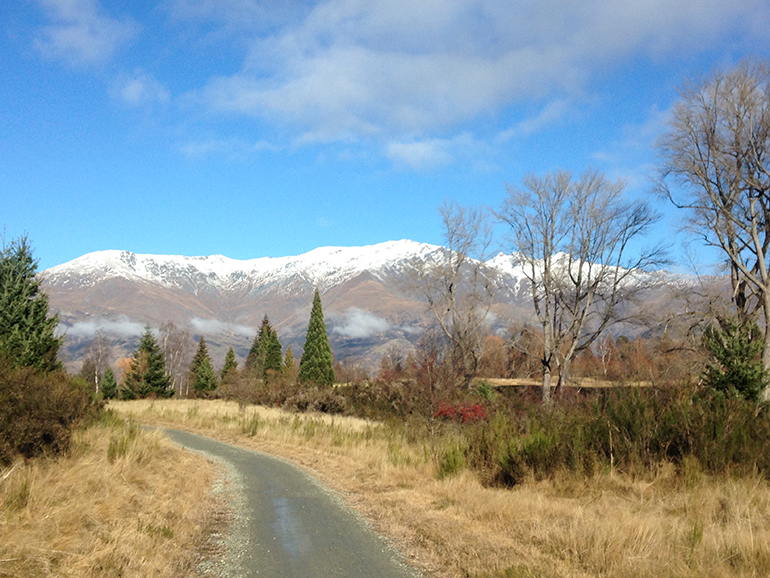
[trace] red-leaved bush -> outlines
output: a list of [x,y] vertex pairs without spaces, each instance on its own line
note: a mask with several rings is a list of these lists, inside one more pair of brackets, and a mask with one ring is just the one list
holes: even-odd
[[483,421],[487,418],[486,408],[481,403],[473,404],[469,404],[447,405],[442,403],[434,414],[434,418],[440,418],[452,421],[456,420],[465,423]]

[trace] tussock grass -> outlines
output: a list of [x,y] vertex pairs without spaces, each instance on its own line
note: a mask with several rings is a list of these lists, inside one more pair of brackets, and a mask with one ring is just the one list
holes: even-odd
[[235,402],[167,400],[111,403],[118,412],[145,422],[156,422],[197,431],[226,441],[288,457],[315,471],[326,483],[344,492],[355,507],[367,515],[381,532],[399,542],[414,563],[433,576],[488,578],[549,577],[742,577],[770,575],[770,485],[762,476],[709,475],[694,459],[675,466],[664,463],[647,475],[625,475],[612,470],[600,470],[589,476],[577,472],[561,471],[540,482],[531,476],[511,489],[487,488],[462,464],[463,440],[450,429],[415,431],[408,426],[393,427],[352,418],[287,413],[277,409],[250,407],[240,413]]
[[70,453],[66,457],[19,462],[0,472],[0,576],[31,577],[55,576],[88,577],[161,577],[190,576],[194,570],[195,544],[201,540],[204,506],[211,501],[208,493],[215,476],[214,467],[202,458],[173,447],[161,434],[145,432],[135,423],[127,423],[108,414],[100,424],[75,432]]

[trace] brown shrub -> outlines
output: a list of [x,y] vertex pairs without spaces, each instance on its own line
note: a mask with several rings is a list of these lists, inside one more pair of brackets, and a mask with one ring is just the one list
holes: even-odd
[[71,377],[63,372],[41,373],[29,368],[14,368],[6,359],[0,359],[0,465],[10,464],[17,455],[29,458],[44,454],[56,454],[69,449],[72,428],[83,419],[96,413],[101,405],[91,397],[84,379]]

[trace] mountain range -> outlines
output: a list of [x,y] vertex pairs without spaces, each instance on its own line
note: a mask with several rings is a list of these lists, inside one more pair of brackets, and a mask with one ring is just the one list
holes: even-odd
[[[241,361],[245,356],[264,315],[268,315],[284,346],[290,345],[297,357],[301,352],[315,288],[320,289],[329,336],[336,359],[355,359],[374,367],[386,349],[395,347],[407,352],[431,322],[425,301],[414,282],[415,262],[436,262],[444,259],[445,249],[438,246],[402,240],[361,247],[322,247],[299,256],[237,260],[218,255],[195,257],[138,254],[116,250],[94,252],[44,271],[42,277],[52,310],[60,315],[59,329],[67,336],[60,354],[70,370],[77,369],[85,349],[98,329],[112,344],[115,357],[129,355],[146,325],[156,328],[168,320],[189,331],[194,338],[204,334],[215,365],[221,365],[227,348],[232,345]],[[521,295],[521,275],[509,256],[501,254],[488,263],[499,272],[495,323],[502,328],[509,313],[523,315],[528,309],[527,295]]]
[[[94,252],[42,272],[43,282],[52,310],[59,313],[59,330],[67,336],[60,355],[71,372],[78,369],[86,348],[97,330],[111,343],[114,358],[130,355],[146,325],[157,328],[167,320],[190,332],[192,339],[204,334],[215,366],[220,366],[230,345],[242,362],[264,315],[269,317],[284,346],[290,345],[296,357],[300,357],[315,288],[320,290],[331,345],[337,360],[355,360],[372,369],[386,351],[397,349],[406,355],[432,321],[425,300],[415,280],[416,264],[442,262],[447,251],[442,247],[405,240],[360,247],[322,247],[298,256],[236,260],[219,255],[195,257],[138,254],[116,250]],[[512,320],[525,320],[533,315],[527,282],[510,255],[500,254],[486,263],[496,271],[496,301],[490,317],[490,331],[504,333]]]

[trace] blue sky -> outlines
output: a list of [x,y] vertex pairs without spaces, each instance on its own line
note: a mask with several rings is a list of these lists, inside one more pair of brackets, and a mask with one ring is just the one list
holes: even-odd
[[[95,250],[120,249],[143,253],[195,255],[223,254],[233,258],[296,255],[322,245],[363,245],[404,238],[440,244],[441,228],[436,207],[449,198],[463,204],[500,205],[508,183],[517,184],[529,172],[597,167],[613,178],[626,178],[629,196],[649,196],[656,163],[654,146],[683,80],[750,55],[765,58],[770,50],[770,4],[765,0],[523,0],[327,0],[323,1],[255,0],[17,0],[0,6],[0,222],[8,239],[29,233],[42,270]],[[670,241],[681,215],[661,202],[665,218],[653,235]]]

